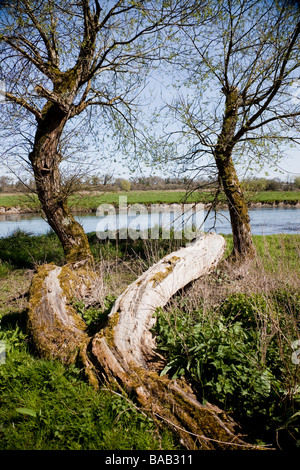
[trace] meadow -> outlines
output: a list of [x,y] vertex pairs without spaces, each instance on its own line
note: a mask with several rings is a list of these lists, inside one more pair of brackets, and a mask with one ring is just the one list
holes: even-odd
[[[154,204],[196,203],[195,202],[207,204],[213,202],[213,194],[207,191],[196,191],[189,193],[182,191],[169,191],[148,190],[141,191],[90,193],[83,193],[75,194],[69,197],[69,204],[73,210],[82,211],[86,210],[95,211],[100,204],[107,204],[118,205],[120,196],[127,196],[127,204],[134,204],[138,203],[147,205]],[[252,203],[272,204],[284,203],[289,204],[296,204],[300,202],[300,191],[263,191],[261,192],[246,192],[245,195],[250,206]],[[13,207],[30,208],[33,210],[39,210],[39,204],[36,196],[32,194],[0,194],[0,207]],[[223,194],[219,198],[221,203],[226,202]]]
[[[227,250],[223,260],[214,272],[200,279],[174,297],[166,308],[156,312],[157,320],[153,333],[156,337],[157,347],[166,359],[160,372],[175,377],[185,377],[201,401],[214,403],[229,413],[239,423],[249,442],[267,445],[280,449],[294,449],[300,446],[300,366],[293,358],[298,358],[293,344],[299,337],[300,315],[300,235],[253,236],[257,251],[256,258],[240,266],[233,266],[226,260],[232,245],[232,237],[226,236]],[[48,450],[157,450],[170,450],[181,449],[181,445],[166,424],[159,426],[138,407],[134,398],[104,384],[97,392],[87,383],[78,364],[67,367],[58,362],[41,359],[36,352],[26,328],[26,313],[29,286],[36,266],[49,261],[59,265],[64,263],[63,251],[54,233],[33,237],[20,232],[0,240],[0,340],[6,343],[6,362],[0,365],[0,449]],[[138,275],[166,254],[177,249],[185,240],[100,240],[92,232],[88,237],[102,282],[97,303],[87,308],[75,299],[73,303],[86,322],[88,331],[92,334],[103,326],[114,300]]]

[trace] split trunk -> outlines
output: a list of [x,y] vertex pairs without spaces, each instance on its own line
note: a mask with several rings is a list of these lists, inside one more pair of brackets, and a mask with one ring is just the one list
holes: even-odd
[[75,296],[88,297],[94,288],[96,280],[93,273],[82,267],[74,270],[73,266],[67,265],[60,268],[50,265],[42,266],[33,281],[29,313],[29,327],[38,350],[46,357],[58,358],[68,363],[79,357],[84,364],[87,375],[94,386],[98,387],[101,382],[106,381],[113,384],[129,394],[134,395],[142,407],[155,421],[171,427],[180,437],[181,442],[187,449],[239,449],[250,448],[237,433],[237,427],[233,420],[217,407],[208,403],[204,405],[199,402],[188,384],[183,381],[175,381],[166,376],[161,377],[158,372],[162,359],[155,349],[155,340],[152,335],[151,330],[155,320],[154,313],[158,307],[163,307],[176,292],[197,278],[211,271],[224,254],[225,240],[216,234],[209,234],[200,238],[197,242],[168,255],[148,270],[126,289],[117,300],[109,316],[106,326],[93,337],[88,337],[82,320],[73,309],[71,301]]

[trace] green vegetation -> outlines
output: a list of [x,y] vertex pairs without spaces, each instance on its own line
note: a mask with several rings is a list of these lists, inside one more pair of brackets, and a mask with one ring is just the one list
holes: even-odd
[[0,388],[1,396],[0,419],[0,450],[110,450],[127,449],[134,450],[143,449],[176,448],[170,433],[166,432],[158,433],[152,421],[139,411],[130,399],[112,390],[101,389],[98,393],[83,381],[79,368],[73,366],[66,368],[60,363],[38,359],[30,350],[27,337],[17,325],[7,325],[0,331],[0,338],[7,342],[7,362],[0,366]]
[[[197,191],[187,195],[185,191],[162,191],[148,190],[150,191],[108,192],[100,194],[74,195],[69,198],[69,203],[73,210],[84,210],[95,211],[100,204],[111,204],[118,207],[120,196],[127,196],[127,204],[136,204],[138,203],[147,205],[154,204],[195,203],[193,202],[204,203],[210,203],[214,200],[212,193],[204,191],[200,192]],[[253,203],[274,204],[283,203],[296,204],[300,202],[300,191],[269,191],[253,192],[247,191],[246,197],[249,204]],[[38,204],[37,199],[32,196],[24,195],[0,195],[0,207],[16,207],[38,209]],[[220,201],[225,204],[225,198],[220,195]]]
[[120,182],[120,186],[123,191],[130,191],[131,187],[131,185],[130,181],[126,180],[127,179],[122,179]]
[[[158,346],[166,358],[162,371],[185,377],[191,383],[200,400],[212,402],[232,414],[252,442],[270,444],[289,449],[300,445],[299,431],[300,425],[299,365],[292,363],[292,343],[298,338],[300,317],[300,235],[275,235],[271,236],[254,236],[258,257],[247,265],[233,268],[224,260],[214,272],[194,284],[175,297],[167,308],[160,312],[155,329]],[[35,266],[47,262],[64,264],[63,252],[55,234],[33,237],[21,232],[0,241],[0,316],[0,339],[6,343],[6,363],[0,365],[0,449],[175,449],[181,447],[169,430],[158,429],[151,419],[145,416],[135,403],[134,397],[122,396],[119,390],[109,390],[104,386],[97,392],[87,384],[78,365],[66,367],[57,362],[45,361],[38,357],[26,330],[27,293]],[[92,335],[104,324],[113,302],[117,295],[152,263],[179,247],[181,240],[99,240],[93,232],[89,237],[89,242],[103,280],[99,293],[99,301],[88,307],[74,298],[74,305],[87,324],[87,331]],[[232,236],[226,236],[228,254],[232,246]]]
[[36,196],[35,195],[19,194],[1,194],[0,197],[0,207],[18,207],[18,206],[22,208],[34,208],[38,205],[38,200]]
[[252,441],[276,444],[276,434],[278,445],[295,445],[300,447],[300,412],[299,367],[291,362],[291,345],[297,336],[297,332],[300,325],[300,291],[278,290],[267,295],[263,293],[250,295],[239,293],[228,296],[221,305],[204,312],[203,307],[191,312],[184,304],[184,298],[180,298],[178,307],[165,312],[158,310],[156,330],[158,345],[168,358],[168,362],[162,372],[177,377],[185,376],[192,385],[201,401],[208,401],[233,414]]
[[265,203],[295,203],[300,201],[300,191],[262,191],[257,193],[249,193],[251,192],[246,193],[246,197],[250,202]]

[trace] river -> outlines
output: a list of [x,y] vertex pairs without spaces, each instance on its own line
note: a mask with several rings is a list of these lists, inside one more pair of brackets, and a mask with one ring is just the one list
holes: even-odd
[[[150,216],[142,213],[128,217],[127,214],[99,216],[94,213],[76,214],[76,218],[83,226],[86,233],[99,231],[101,238],[101,234],[105,229],[114,230],[119,224],[119,228],[143,229],[161,226],[168,228],[172,223],[175,224],[175,229],[179,228],[178,221],[182,216],[180,212],[171,212],[165,209],[163,212],[152,212]],[[252,231],[253,235],[265,235],[281,233],[294,234],[300,234],[300,207],[260,207],[249,209]],[[5,237],[10,235],[19,230],[35,235],[46,233],[49,231],[49,225],[37,214],[0,214],[0,237]],[[216,216],[216,220],[212,212],[205,221],[203,227],[204,231],[214,231],[218,233],[231,234],[231,228],[229,220],[229,214],[227,210],[222,210]],[[193,219],[193,224],[198,227],[208,213],[205,211],[201,211],[199,216]],[[188,215],[185,223],[187,227],[191,222],[192,218]]]

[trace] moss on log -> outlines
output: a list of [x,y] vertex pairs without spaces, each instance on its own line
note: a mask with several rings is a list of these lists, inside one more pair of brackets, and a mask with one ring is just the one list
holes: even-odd
[[97,280],[93,271],[68,265],[61,267],[46,265],[39,268],[32,283],[28,316],[28,325],[37,348],[44,357],[57,358],[67,363],[71,363],[79,357],[84,364],[89,381],[96,387],[104,380],[115,384],[130,393],[134,393],[141,406],[157,421],[171,427],[180,437],[182,444],[188,449],[246,449],[251,448],[238,433],[236,423],[215,405],[199,403],[189,385],[183,381],[174,381],[166,376],[160,377],[157,371],[157,363],[162,359],[155,350],[155,339],[150,331],[155,321],[154,312],[159,307],[163,307],[176,292],[194,280],[214,269],[225,252],[225,239],[212,233],[200,238],[197,242],[168,255],[144,273],[121,294],[112,308],[107,325],[92,338],[88,337],[84,323],[72,306],[72,297],[88,297]]

